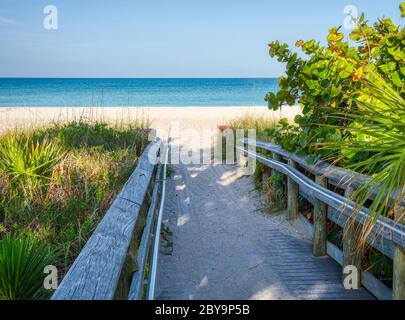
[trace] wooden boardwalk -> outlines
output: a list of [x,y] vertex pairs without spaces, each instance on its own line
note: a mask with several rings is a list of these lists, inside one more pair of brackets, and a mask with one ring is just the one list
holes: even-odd
[[[355,242],[356,231],[348,219],[354,218],[356,224],[363,224],[368,217],[367,209],[363,208],[353,217],[354,204],[349,198],[354,186],[358,187],[371,177],[355,176],[352,182],[341,178],[349,173],[322,163],[315,166],[273,144],[257,142],[257,146],[272,153],[272,159],[248,149],[237,148],[273,170],[263,174],[263,181],[267,181],[267,175],[277,172],[287,176],[288,209],[286,213],[265,213],[260,194],[256,192],[252,175],[244,178],[237,166],[223,165],[174,165],[174,176],[166,180],[167,166],[158,164],[155,160],[162,156],[165,160],[168,154],[160,139],[155,139],[145,150],[136,168],[63,279],[52,298],[56,300],[165,299],[375,299],[405,299],[405,225],[384,217],[378,218],[367,243],[393,260],[393,291],[366,270],[361,270],[361,285],[368,289],[350,290],[343,289],[340,265],[354,265],[361,269],[362,259]],[[343,240],[343,251],[327,241],[327,220],[332,221],[349,233]],[[298,213],[299,194],[314,205],[314,221],[312,225]],[[159,236],[167,227],[173,232],[171,241],[162,241],[159,254]],[[328,188],[329,184],[345,190],[345,198]],[[315,181],[297,169],[298,165],[307,173],[315,174]],[[164,225],[161,230],[162,213]]]
[[163,249],[159,259],[156,299],[375,299],[367,290],[347,290],[342,286],[341,275],[341,267],[329,257],[313,257],[312,252],[312,245],[298,221],[290,222],[285,219],[285,215],[267,214],[257,211],[263,206],[258,193],[254,191],[254,184],[252,178],[238,177],[236,166],[216,165],[189,166],[179,165],[174,167],[174,175],[168,183],[168,193],[163,220],[172,232],[173,252],[167,255],[167,247]]

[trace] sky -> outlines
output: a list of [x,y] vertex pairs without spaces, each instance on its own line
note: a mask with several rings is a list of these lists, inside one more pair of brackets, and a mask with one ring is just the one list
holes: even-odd
[[[269,57],[267,43],[277,40],[293,45],[297,39],[324,41],[329,28],[343,24],[345,19],[344,8],[348,5],[355,5],[359,12],[365,12],[368,20],[374,21],[381,16],[391,17],[396,24],[402,24],[398,8],[400,1],[388,0],[295,0],[92,0],[0,0],[0,77],[128,77],[132,78],[221,77],[276,77],[283,74],[284,66]],[[46,5],[54,5],[58,11],[58,30],[48,30],[43,27],[45,15],[43,11]]]

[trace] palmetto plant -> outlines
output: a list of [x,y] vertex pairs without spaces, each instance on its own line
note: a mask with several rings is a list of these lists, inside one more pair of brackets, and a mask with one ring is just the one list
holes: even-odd
[[[369,225],[363,229],[363,239],[367,236],[370,229],[381,215],[389,216],[397,221],[403,221],[405,212],[402,203],[405,193],[405,102],[403,96],[388,83],[374,72],[370,70],[368,76],[363,80],[364,88],[359,91],[355,101],[357,106],[346,113],[332,113],[328,115],[342,120],[347,119],[351,124],[343,129],[344,137],[341,141],[331,142],[321,145],[321,148],[325,148],[333,151],[340,150],[342,154],[347,155],[364,154],[358,162],[346,167],[360,173],[366,173],[372,176],[371,180],[355,192],[353,197],[359,207],[365,205],[367,200],[374,191],[375,195],[369,207]],[[394,198],[394,203],[390,203],[389,195]]]
[[36,141],[31,137],[22,134],[18,135],[10,135],[4,138],[0,143],[0,171],[13,179],[40,179],[49,176],[54,165],[61,159],[62,155],[61,148],[54,143],[46,140]]
[[0,241],[0,299],[12,300],[23,299],[43,298],[47,295],[43,288],[44,272],[45,266],[52,263],[52,254],[49,249],[41,245],[32,242],[27,238],[17,238],[16,236],[6,235]]

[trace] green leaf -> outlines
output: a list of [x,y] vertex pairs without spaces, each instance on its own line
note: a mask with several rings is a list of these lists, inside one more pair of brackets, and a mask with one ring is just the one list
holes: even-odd
[[381,65],[378,67],[385,73],[389,73],[395,70],[396,68],[396,63],[394,62],[389,62],[389,63]]
[[296,115],[294,119],[294,122],[298,124],[302,121],[303,118],[302,115]]
[[327,41],[330,42],[337,42],[341,41],[344,37],[344,34],[340,32],[338,32],[337,28],[331,28],[333,29],[329,30],[329,33],[327,37]]
[[342,87],[340,86],[334,87],[336,86],[332,86],[331,89],[331,96],[332,98],[336,97],[341,94],[342,90]]
[[310,80],[312,79],[308,80],[304,83],[308,86],[308,88],[312,89],[312,90],[317,88],[318,84],[318,82],[314,80]]
[[404,83],[403,82],[401,79],[401,77],[398,71],[396,72],[395,72],[391,78],[392,82],[398,87],[402,87]]
[[280,77],[278,83],[279,81],[279,85],[281,89],[287,89],[288,87],[288,78],[284,77]]
[[373,58],[378,58],[380,56],[381,52],[380,48],[378,47],[376,47],[371,50],[371,54]]
[[405,60],[405,52],[401,49],[403,48],[399,47],[397,48],[388,48],[387,50],[393,57],[396,61],[400,61],[404,62]]
[[280,118],[279,124],[283,126],[284,127],[288,126],[289,124],[288,119],[286,118],[282,118],[281,120]]
[[339,77],[343,79],[344,79],[348,78],[351,74],[351,73],[345,70],[341,70],[343,71],[339,72]]

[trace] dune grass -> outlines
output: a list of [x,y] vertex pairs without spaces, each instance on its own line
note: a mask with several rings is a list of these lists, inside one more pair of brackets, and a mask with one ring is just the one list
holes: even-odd
[[273,128],[277,125],[276,121],[267,117],[260,116],[254,115],[248,113],[238,117],[237,117],[229,121],[227,125],[231,128],[238,129],[246,129],[244,130],[252,129],[256,130],[256,135],[258,140],[267,141],[269,138],[266,130]]
[[49,127],[30,131],[13,131],[0,136],[0,240],[10,236],[28,239],[33,243],[46,246],[53,252],[54,260],[52,264],[57,266],[61,278],[74,260],[124,184],[137,165],[138,159],[148,142],[147,129],[136,123],[131,126],[119,127],[97,122],[72,122],[65,124],[56,124]]

